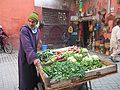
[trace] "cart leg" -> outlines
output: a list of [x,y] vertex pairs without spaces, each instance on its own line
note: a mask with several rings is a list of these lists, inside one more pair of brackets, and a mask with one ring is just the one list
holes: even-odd
[[91,81],[88,81],[89,87],[88,86],[89,90],[93,90],[92,87]]

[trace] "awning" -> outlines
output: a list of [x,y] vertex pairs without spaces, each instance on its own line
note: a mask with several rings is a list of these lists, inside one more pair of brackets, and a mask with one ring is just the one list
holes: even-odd
[[79,20],[80,22],[85,21],[95,20],[99,20],[99,16],[97,15],[93,15],[95,16],[89,16],[80,18]]

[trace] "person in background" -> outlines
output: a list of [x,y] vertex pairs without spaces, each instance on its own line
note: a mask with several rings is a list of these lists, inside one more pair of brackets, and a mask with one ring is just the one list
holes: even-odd
[[18,62],[19,78],[19,90],[34,90],[36,88],[38,90],[38,86],[37,85],[40,81],[39,77],[40,78],[39,76],[38,78],[36,67],[40,62],[40,61],[37,57],[36,52],[37,54],[37,47],[40,39],[39,30],[36,26],[38,22],[38,13],[34,12],[28,17],[28,23],[26,25],[22,26],[22,28],[20,30],[20,42],[18,56]]
[[115,59],[116,57],[120,52],[120,19],[118,19],[116,23],[116,26],[113,27],[111,35],[110,44],[110,50],[112,50],[112,54],[109,56],[109,60],[110,59],[114,62],[119,62]]
[[64,32],[62,36],[63,43],[64,43],[66,47],[68,44],[68,38],[67,33]]
[[[4,37],[8,37],[6,33],[3,31],[3,28],[0,24],[0,44],[2,49],[4,50],[3,40]],[[6,51],[4,51],[4,52],[5,52]]]

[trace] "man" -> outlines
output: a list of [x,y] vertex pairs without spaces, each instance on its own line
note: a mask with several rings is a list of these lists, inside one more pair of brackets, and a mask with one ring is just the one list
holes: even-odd
[[33,12],[28,18],[28,24],[25,25],[21,28],[20,33],[20,44],[18,56],[18,62],[19,78],[19,90],[34,90],[35,86],[36,88],[39,81],[40,82],[38,77],[37,74],[36,67],[39,63],[40,60],[38,59],[36,54],[37,52],[37,47],[40,39],[39,30],[36,26],[38,22],[38,14],[35,12]]
[[1,24],[0,27],[0,43],[1,47],[3,43],[2,41],[3,31]]
[[119,62],[115,59],[116,57],[120,52],[120,18],[118,21],[117,19],[116,25],[117,26],[113,27],[111,35],[110,44],[110,50],[113,50],[113,53],[109,56],[109,60],[110,59],[114,62]]
[[64,45],[67,46],[68,44],[68,37],[66,33],[63,33],[62,38]]

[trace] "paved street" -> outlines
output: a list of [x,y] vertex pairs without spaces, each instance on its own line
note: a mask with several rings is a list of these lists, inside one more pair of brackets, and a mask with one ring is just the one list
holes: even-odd
[[16,53],[15,51],[11,54],[0,53],[0,90],[18,90],[18,74],[17,59],[17,51]]
[[[17,53],[18,55],[17,51],[15,51],[11,54],[0,53],[0,90],[18,90],[18,69],[17,65],[18,67],[17,63],[18,65],[17,60]],[[118,73],[103,77],[104,78],[97,79],[90,81],[92,82],[92,86],[93,90],[120,90],[120,71],[119,73],[120,69],[120,62],[117,63],[118,67]],[[108,57],[100,54],[97,54],[104,60],[108,60]],[[120,56],[119,55],[117,59],[120,60]],[[93,54],[92,51],[91,54]]]
[[[92,86],[93,90],[120,90],[120,62],[117,62],[119,63],[116,63],[118,67],[118,73],[103,77],[104,78],[97,79],[90,81],[92,82]],[[111,61],[108,59],[108,56],[100,54],[96,54],[103,60]],[[120,61],[120,54],[118,57],[117,55],[117,60],[119,60]]]

